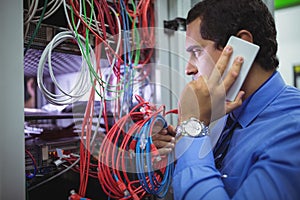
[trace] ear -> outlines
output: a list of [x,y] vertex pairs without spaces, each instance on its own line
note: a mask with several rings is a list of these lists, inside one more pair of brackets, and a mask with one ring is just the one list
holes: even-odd
[[252,35],[249,31],[242,29],[244,30],[240,30],[236,35],[238,37],[249,42],[253,43],[253,39]]

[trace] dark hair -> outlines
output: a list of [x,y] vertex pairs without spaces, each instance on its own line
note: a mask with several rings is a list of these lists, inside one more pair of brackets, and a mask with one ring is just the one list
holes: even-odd
[[222,49],[226,45],[227,41],[231,35],[236,35],[241,30],[247,30],[252,33],[254,43],[260,46],[260,49],[255,61],[261,64],[262,67],[266,70],[272,70],[278,67],[279,62],[276,56],[277,48],[276,31],[274,19],[267,7],[261,0],[203,0],[195,5],[189,12],[188,14],[186,23],[188,24],[196,19],[200,16],[201,22],[200,33],[203,39],[214,41],[216,49]]

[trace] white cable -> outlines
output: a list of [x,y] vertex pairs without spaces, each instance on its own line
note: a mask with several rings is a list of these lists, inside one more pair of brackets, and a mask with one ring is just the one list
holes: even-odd
[[[54,3],[61,1],[59,0],[55,1],[56,0],[52,0],[48,1],[48,2],[46,6],[47,7],[48,7],[54,2],[56,2]],[[39,7],[41,8],[37,8],[38,13],[39,12],[43,10],[43,7]]]
[[[71,90],[67,92],[61,87],[57,81],[53,72],[51,61],[51,56],[52,50],[64,41],[68,39],[75,39],[74,32],[70,31],[65,31],[57,34],[52,40],[46,47],[43,52],[39,62],[37,74],[37,80],[38,86],[44,95],[47,100],[52,103],[58,105],[63,105],[72,103],[76,101],[88,92],[91,86],[91,83],[88,64],[85,58],[82,56],[81,70],[75,82],[74,86]],[[55,94],[49,91],[45,86],[43,82],[44,70],[45,65],[47,60],[48,60],[49,73],[52,80],[55,85],[59,90],[63,94]],[[95,55],[93,50],[89,44],[90,53],[90,57],[92,66],[90,67],[95,67],[96,65]],[[85,43],[85,39],[80,35],[80,40]],[[81,49],[79,46],[82,55],[85,49]]]
[[[54,14],[59,8],[63,2],[63,0],[54,0],[50,1],[48,4],[47,2],[47,7],[48,7],[54,2],[53,6],[44,14],[43,20],[48,18]],[[38,22],[40,17],[41,16],[34,16],[31,21],[34,22]],[[38,8],[37,11],[40,11],[44,8],[42,7],[40,8]]]
[[[73,36],[68,34],[72,32],[62,32],[58,34],[57,33],[57,37],[53,38],[53,42],[49,43],[49,48],[50,50],[53,49],[61,43],[62,43],[64,38],[68,39],[73,38]],[[80,97],[81,95],[78,96],[69,94],[69,93],[64,91],[60,86],[58,82],[57,82],[55,77],[53,73],[52,67],[51,60],[52,51],[49,51],[48,56],[48,62],[49,72],[52,79],[54,83],[62,93],[68,96],[72,97],[72,96],[76,98],[76,97]],[[76,87],[80,87],[78,88],[81,89],[81,84],[75,84],[75,87],[68,92],[72,92],[74,91]],[[81,50],[81,53],[83,53],[83,50],[79,49]],[[87,68],[81,68],[83,70]],[[84,40],[83,37],[80,39]],[[93,55],[92,53],[91,55]],[[81,72],[80,74],[82,74]],[[54,45],[56,46],[53,46]]]
[[[97,31],[100,36],[103,36],[103,32],[102,32],[97,24],[98,24],[98,22],[96,18],[96,15],[94,10],[95,9],[91,10],[92,14],[91,18],[94,18],[91,20],[95,23],[93,27],[93,25],[92,23],[90,27],[95,31]],[[92,7],[92,5],[90,1],[88,0],[85,1],[88,2],[89,6]],[[80,17],[85,17],[82,15],[80,15]]]
[[[67,5],[66,0],[63,0],[64,10],[66,19],[70,29],[73,31],[74,31],[72,23],[71,23],[67,9],[67,8],[70,9],[69,7],[72,7],[69,5]],[[82,4],[80,0],[79,3],[79,13],[81,17],[82,9]],[[80,21],[79,19],[76,26],[76,29],[77,31],[80,25]]]
[[[73,26],[70,20],[67,9],[71,9],[71,6],[66,3],[66,0],[64,0],[64,9],[66,18],[68,23],[71,30],[75,30],[73,28]],[[109,7],[115,16],[115,17],[117,21],[118,29],[120,32],[121,28],[121,24],[117,13],[110,5]],[[115,54],[114,57],[111,63],[110,62],[111,66],[110,73],[109,72],[108,80],[109,80],[113,72],[113,68],[115,64],[117,58]],[[119,33],[118,37],[118,41],[116,47],[116,54],[118,54],[120,48],[121,38],[121,33]],[[96,29],[99,29],[99,27],[97,27],[98,22],[94,11],[92,11],[92,16],[94,19],[94,23],[96,20]],[[82,5],[80,0],[79,11],[79,13],[81,17],[83,16],[82,11]],[[77,30],[80,24],[80,20],[79,19],[76,26],[76,30]],[[110,43],[112,43],[111,39],[107,41]],[[98,30],[98,33],[102,33],[101,30]],[[90,7],[91,5],[90,1],[86,1],[89,3]],[[110,99],[104,99],[107,100],[112,100]],[[106,90],[107,86],[105,89]],[[116,85],[115,87],[117,87]]]
[[29,23],[25,25],[24,23],[24,41],[25,39],[26,38],[30,27],[30,23]]
[[[93,24],[91,26],[92,29],[97,32],[101,36],[103,36],[103,33],[99,27],[98,23],[101,24],[97,21],[95,12],[96,11],[92,10],[92,17],[95,18],[91,21],[93,21]],[[64,10],[66,19],[69,26],[71,30],[74,30],[73,27],[72,23],[71,23],[67,9],[71,10],[70,9],[71,6],[66,3],[66,0],[63,0],[64,6]],[[83,18],[82,9],[82,4],[80,0],[79,14],[81,18],[82,16]],[[80,24],[80,20],[78,20],[76,27],[77,31],[78,29]],[[86,1],[91,7],[91,2],[87,0]],[[109,27],[109,25],[107,24],[104,25],[107,27]]]
[[28,24],[34,16],[37,10],[39,1],[38,0],[34,0],[33,3],[30,3],[30,0],[28,0],[28,7],[29,7],[27,15],[24,16],[24,25]]

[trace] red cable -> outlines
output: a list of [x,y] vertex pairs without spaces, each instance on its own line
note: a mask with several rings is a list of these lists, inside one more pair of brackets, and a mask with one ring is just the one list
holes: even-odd
[[74,12],[78,18],[85,26],[87,28],[93,33],[95,37],[97,37],[100,41],[104,43],[107,48],[119,59],[122,60],[121,58],[111,47],[105,40],[106,39],[101,38],[82,18],[76,9],[75,8],[75,4],[74,6],[73,0],[70,0],[71,5],[74,11]]
[[[37,164],[35,158],[34,157],[29,150],[25,149],[25,153],[28,154],[32,161],[35,169],[38,170]],[[37,173],[37,172],[38,171],[34,172]]]
[[[104,192],[112,198],[121,199],[131,199],[142,198],[146,193],[138,180],[131,180],[127,174],[128,168],[128,164],[133,166],[133,163],[125,163],[125,157],[129,158],[128,148],[135,134],[140,131],[140,130],[150,118],[154,118],[159,114],[163,112],[164,116],[164,107],[162,106],[154,111],[154,106],[149,103],[144,101],[139,95],[137,99],[140,103],[131,110],[128,115],[126,115],[119,120],[111,129],[107,134],[99,150],[98,165],[99,170],[98,177]],[[164,158],[156,165],[155,169],[160,169],[161,173],[164,175],[168,159]],[[123,130],[130,119],[136,121],[130,127],[126,133]],[[156,179],[161,182],[162,176],[155,172]],[[154,119],[151,124],[149,133],[151,134],[155,121]],[[145,112],[140,112],[136,110],[141,107],[145,108]],[[130,197],[125,197],[126,191],[130,193]],[[151,185],[149,178],[147,178],[147,184]],[[153,145],[152,149],[157,151],[156,147]],[[117,180],[113,177],[116,176]],[[120,140],[122,144],[119,144]]]
[[[124,173],[115,168],[108,167],[104,164],[109,164],[108,166],[122,166],[122,169],[127,169],[123,161],[120,165],[121,159],[116,160],[113,158],[121,158],[127,155],[125,150],[131,138],[127,136],[133,136],[134,131],[138,130],[145,122],[136,123],[130,130],[133,133],[127,134],[119,127],[123,127],[129,118],[139,118],[143,113],[132,111],[126,116],[120,119],[116,124],[120,125],[112,128],[107,132],[112,134],[107,134],[100,148],[99,158],[98,163],[99,172],[97,173],[100,183],[105,186],[103,187],[105,192],[113,198],[120,198],[125,194],[119,187],[124,178],[128,183],[128,188],[133,198],[145,196],[146,193],[141,186],[136,186],[139,182],[135,180],[130,180],[126,173]],[[86,138],[84,143],[83,139],[80,146],[80,156],[81,156],[79,169],[80,175],[80,195],[84,196],[86,189],[88,177],[94,177],[94,173],[89,170],[91,166],[90,159],[91,152],[90,145],[92,118],[94,113],[93,106],[95,92],[93,88],[88,103],[82,128],[82,138]],[[114,72],[117,77],[117,83],[120,83],[120,66],[123,62],[119,55],[115,52],[105,40],[107,36],[106,35],[105,18],[113,34],[115,34],[115,25],[114,18],[109,14],[109,10],[107,2],[101,4],[95,0],[95,4],[98,10],[98,14],[97,18],[101,25],[103,33],[103,38],[100,36],[92,29],[87,24],[81,17],[78,12],[78,2],[75,0],[75,6],[72,0],[69,1],[79,21],[95,35],[97,47],[102,42],[110,50],[106,52],[109,59],[110,57],[110,53],[114,54],[118,59],[114,67]],[[142,61],[141,65],[148,63],[153,53],[153,48],[155,43],[154,36],[154,29],[149,27],[150,24],[154,28],[154,14],[152,6],[149,6],[151,0],[141,0],[137,6],[137,11],[134,15],[128,8],[128,1],[127,4],[127,12],[134,17],[134,21],[139,15],[142,19],[138,27],[144,28],[140,45],[148,45],[151,47],[147,57]],[[108,130],[107,116],[105,115],[106,111],[106,102],[104,102],[103,116],[106,126],[106,130]],[[120,100],[118,97],[115,104],[117,113],[120,113]],[[114,1],[115,7],[120,14],[120,4]],[[117,175],[119,179],[119,184],[111,175],[112,172]],[[149,102],[143,102],[135,108],[144,106],[148,106]],[[122,144],[118,145],[121,138],[123,138]],[[97,71],[101,67],[97,64]],[[115,155],[110,158],[106,155]],[[157,175],[157,179],[159,180],[162,178]],[[100,153],[105,152],[106,156]],[[116,29],[116,33],[121,30]],[[96,53],[96,57],[101,54]],[[122,42],[121,44],[121,53],[122,51]],[[148,21],[148,17],[150,18],[150,22]],[[122,20],[120,15],[119,14],[120,20]],[[86,33],[82,31],[84,35]],[[115,117],[120,118],[120,116]]]

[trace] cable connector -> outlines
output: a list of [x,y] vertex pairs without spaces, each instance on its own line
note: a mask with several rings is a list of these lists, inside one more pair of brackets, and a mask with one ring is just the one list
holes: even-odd
[[55,161],[54,162],[54,163],[57,167],[62,164],[66,162],[65,160],[59,159]]
[[137,140],[135,139],[133,139],[130,144],[129,146],[130,158],[133,159],[131,158],[135,157],[135,151]]
[[71,194],[68,198],[68,200],[90,200],[92,199],[82,197],[75,192],[75,190],[71,190],[70,193]]
[[130,194],[128,190],[127,189],[126,185],[122,182],[119,180],[117,180],[117,183],[120,190],[124,193],[124,197],[128,197]]
[[153,104],[149,104],[145,105],[146,106],[140,108],[140,113],[141,111],[144,115],[144,119],[147,119],[149,116],[150,115],[156,111],[157,109],[155,105]]
[[153,155],[154,159],[158,162],[162,160],[162,159],[158,151],[158,150],[154,144],[152,143],[150,147],[152,155]]

